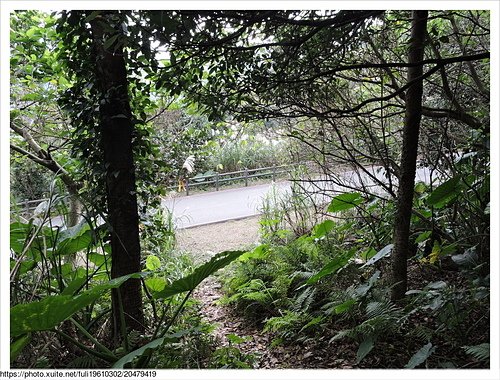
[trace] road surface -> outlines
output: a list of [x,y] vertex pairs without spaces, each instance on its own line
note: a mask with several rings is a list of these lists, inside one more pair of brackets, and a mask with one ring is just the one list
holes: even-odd
[[[230,220],[239,219],[260,214],[263,199],[270,190],[273,184],[264,184],[255,186],[224,190],[187,196],[174,197],[163,201],[162,205],[173,212],[174,220],[177,228],[186,228]],[[353,191],[352,188],[358,188],[362,184],[373,193],[383,193],[383,189],[365,174],[359,176],[355,171],[348,171],[340,174],[341,182],[347,187],[339,186],[331,186],[331,182],[319,178],[315,179],[321,188],[327,191],[328,195],[315,197],[319,204],[329,200],[334,193]],[[424,168],[417,169],[416,181],[430,182],[428,169]],[[380,167],[369,168],[370,174],[382,181],[387,182],[384,172]],[[290,184],[287,180],[274,184],[280,193],[290,192]]]
[[[264,197],[270,190],[273,184],[255,185],[254,186],[210,192],[167,199],[162,202],[163,206],[172,211],[173,211],[174,220],[178,228],[185,228],[230,220],[239,219],[260,214],[259,210],[261,206]],[[284,192],[290,189],[290,185],[286,182],[279,182],[274,185],[281,191]]]

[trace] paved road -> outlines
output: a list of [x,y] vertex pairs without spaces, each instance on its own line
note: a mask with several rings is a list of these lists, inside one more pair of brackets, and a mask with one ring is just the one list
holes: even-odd
[[[261,185],[204,193],[188,196],[183,196],[165,200],[161,203],[173,213],[175,222],[178,228],[185,228],[218,222],[243,218],[259,214],[263,198],[271,188],[271,184]],[[353,170],[342,173],[342,183],[348,187],[335,186],[321,178],[316,179],[323,190],[327,190],[330,195],[316,197],[316,201],[322,203],[329,200],[334,193],[339,192],[351,191],[362,183],[372,192],[382,194],[383,190],[367,175],[358,176]],[[418,168],[416,177],[416,181],[429,182],[429,171],[425,168]],[[382,169],[376,167],[370,169],[370,173],[380,180],[388,182]],[[291,192],[289,182],[285,181],[274,184],[280,192]]]
[[[187,196],[183,196],[165,200],[161,203],[168,209],[173,211],[174,219],[178,228],[184,228],[224,221],[243,218],[259,214],[259,210],[264,196],[271,188],[272,184],[263,184],[254,186],[218,191]],[[279,182],[275,184],[279,191],[287,191],[291,186],[286,182]]]

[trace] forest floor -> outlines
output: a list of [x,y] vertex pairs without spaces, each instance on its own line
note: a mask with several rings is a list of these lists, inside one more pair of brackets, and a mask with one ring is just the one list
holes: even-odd
[[[213,333],[223,347],[229,346],[228,335],[233,334],[248,340],[236,346],[243,354],[255,356],[255,368],[275,369],[280,368],[353,368],[352,364],[345,360],[339,358],[331,352],[332,347],[327,348],[326,342],[319,342],[297,345],[280,346],[270,347],[273,340],[272,334],[263,332],[261,328],[252,325],[241,316],[235,313],[230,307],[222,305],[218,302],[223,296],[221,285],[215,275],[205,280],[195,292],[194,297],[201,302],[201,314],[206,321],[217,326]],[[227,250],[250,249],[258,243],[259,235],[259,216],[185,229],[177,231],[178,245],[180,249],[191,253],[197,263],[207,260],[216,253]],[[356,347],[344,347],[343,350],[352,349],[355,357]]]
[[[216,326],[213,333],[222,348],[230,345],[227,336],[233,334],[242,338],[247,338],[245,342],[234,345],[245,355],[255,356],[254,368],[273,369],[309,369],[313,368],[334,369],[369,368],[403,368],[407,361],[408,342],[390,340],[378,343],[379,352],[387,351],[394,353],[389,357],[382,355],[372,355],[364,360],[362,365],[356,364],[357,344],[351,341],[330,341],[327,334],[300,343],[283,345],[273,345],[273,334],[262,332],[262,326],[256,326],[238,314],[233,309],[218,302],[224,295],[217,275],[206,279],[196,291],[194,297],[201,302],[200,313],[205,321]],[[215,254],[227,250],[244,250],[253,248],[259,241],[259,216],[249,218],[207,225],[177,231],[178,245],[181,250],[191,253],[196,264],[206,261]],[[431,281],[443,281],[463,288],[465,279],[460,273],[455,271],[439,270],[413,263],[409,268],[409,288],[414,289],[421,289]],[[474,323],[476,342],[487,341],[489,332],[489,318],[483,318],[480,324]],[[451,358],[457,356],[457,352],[448,351],[446,341],[436,343],[442,347],[442,354]],[[429,324],[426,315],[414,315],[416,324]]]

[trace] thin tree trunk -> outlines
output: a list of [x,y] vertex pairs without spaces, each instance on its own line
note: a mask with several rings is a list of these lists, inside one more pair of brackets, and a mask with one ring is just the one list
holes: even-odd
[[[423,81],[418,81],[407,89],[405,101],[406,105],[405,120],[399,182],[393,239],[394,245],[392,256],[392,291],[391,298],[398,301],[404,297],[407,289],[407,263],[409,248],[409,235],[414,191],[419,134],[422,110]],[[428,11],[418,10],[412,12],[412,26],[408,57],[408,63],[415,63],[423,60]],[[407,81],[411,82],[423,74],[423,66],[408,67]]]
[[[101,137],[101,144],[103,148],[106,171],[106,184],[108,215],[111,231],[112,265],[110,277],[114,278],[141,271],[140,261],[139,224],[132,145],[132,134],[133,130],[132,115],[128,95],[127,75],[123,49],[115,44],[105,49],[103,45],[105,40],[111,36],[103,32],[103,24],[108,22],[105,16],[100,16],[91,21],[92,31],[95,43],[96,55],[96,72],[102,95],[100,109]],[[144,331],[144,319],[142,305],[141,283],[139,279],[129,279],[120,288],[112,293],[112,305],[115,337],[118,337],[121,329],[120,311],[122,308],[125,315],[125,323],[127,330]]]
[[71,194],[70,192],[68,199],[69,206],[67,223],[68,227],[72,227],[77,225],[80,219],[80,217],[82,209],[82,204],[78,198],[78,194]]

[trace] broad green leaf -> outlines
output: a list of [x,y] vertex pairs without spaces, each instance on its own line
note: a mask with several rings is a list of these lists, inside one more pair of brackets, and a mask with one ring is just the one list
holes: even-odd
[[69,86],[70,84],[68,80],[63,76],[60,76],[58,80],[58,83],[60,87],[65,88]]
[[155,271],[161,267],[161,262],[159,258],[157,256],[153,255],[149,255],[146,259],[146,268],[151,271]]
[[34,26],[32,27],[26,31],[26,36],[31,39],[33,39],[37,33],[38,35],[39,33],[39,28]]
[[216,255],[209,261],[196,268],[191,274],[175,281],[164,289],[164,290],[156,294],[156,298],[166,298],[184,292],[193,290],[205,279],[209,276],[230,263],[236,259],[244,253],[244,251],[226,251]]
[[153,294],[161,292],[167,285],[166,279],[157,277],[153,277],[145,280],[145,283],[147,287]]
[[96,267],[100,267],[101,266],[108,260],[108,265],[112,264],[111,263],[111,261],[110,257],[106,257],[106,255],[100,254],[96,252],[91,252],[93,253],[88,254],[88,257],[89,261],[93,263]]
[[426,289],[432,289],[436,290],[438,289],[442,289],[446,287],[447,287],[447,283],[444,281],[440,280],[440,281],[433,282],[426,285],[425,288]]
[[415,240],[415,243],[419,243],[424,241],[428,239],[431,236],[432,232],[433,231],[425,231],[420,234],[419,234]]
[[131,352],[124,356],[113,365],[112,368],[121,369],[125,368],[125,364],[126,365],[130,363],[137,358],[141,356],[147,352],[154,350],[163,345],[164,341],[169,337],[167,336],[160,338],[156,339],[145,345]]
[[314,227],[310,237],[318,239],[320,238],[327,235],[335,226],[335,222],[331,220],[325,220],[325,221],[314,226]]
[[20,99],[23,101],[39,101],[43,99],[41,95],[37,93],[29,93],[25,95]]
[[11,343],[10,348],[10,362],[12,363],[17,357],[25,346],[30,342],[31,338],[31,334],[25,334],[16,339]]
[[[15,222],[10,224],[10,247],[16,254],[21,254],[27,242],[31,236],[35,231],[37,227],[30,223]],[[43,246],[52,246],[52,235],[53,231],[47,227],[42,227],[38,233],[39,237],[44,239],[44,244],[40,244]],[[34,253],[39,250],[35,248],[38,244],[32,244],[32,248],[28,252]],[[31,258],[34,258],[38,255],[35,255]]]
[[[36,267],[37,263],[35,260],[22,260],[20,264],[18,271],[18,275],[22,275],[30,271]],[[11,259],[10,262],[10,269],[12,270],[16,264],[16,260]]]
[[394,245],[393,244],[389,244],[383,248],[374,256],[364,264],[361,268],[363,268],[367,266],[372,265],[380,260],[385,257],[389,256],[391,253]]
[[423,182],[418,182],[415,186],[415,191],[416,193],[421,194],[427,189],[427,185]]
[[240,261],[246,261],[250,259],[262,259],[266,257],[270,251],[269,249],[269,245],[267,244],[263,244],[258,246],[251,251],[249,251],[241,255],[239,258]]
[[405,366],[404,368],[411,369],[413,369],[425,362],[435,350],[435,347],[432,346],[432,343],[428,343],[421,348],[416,352]]
[[137,358],[149,352],[154,350],[163,345],[165,341],[175,338],[179,338],[189,333],[189,330],[184,330],[171,334],[169,334],[163,337],[158,338],[139,348],[129,353],[118,360],[111,368],[122,369],[127,365]]
[[92,244],[92,232],[90,228],[89,224],[84,221],[77,225],[61,230],[58,236],[58,242],[56,247],[58,254],[63,255],[68,255],[73,254],[82,250],[89,248]]
[[357,353],[357,357],[356,364],[359,364],[370,352],[373,348],[374,346],[374,337],[370,335],[361,343],[358,349]]
[[10,329],[11,336],[15,337],[35,331],[43,331],[52,329],[65,320],[69,318],[75,313],[93,302],[103,295],[105,291],[118,287],[127,280],[131,278],[139,278],[142,274],[131,274],[111,280],[106,283],[95,286],[91,289],[84,292],[77,296],[63,295],[49,296],[39,301],[23,304],[19,304],[10,308],[10,320],[11,324]]
[[70,282],[68,284],[60,294],[61,295],[66,295],[73,296],[75,292],[82,288],[82,287],[85,283],[87,281],[87,277],[88,276],[84,275],[75,278]]
[[352,192],[350,193],[344,193],[337,196],[333,198],[330,204],[327,209],[328,212],[337,212],[347,210],[352,208],[362,203],[364,199],[359,192]]
[[459,195],[462,189],[461,184],[461,176],[455,176],[440,185],[431,193],[427,199],[427,204],[436,208],[441,208],[443,207]]

